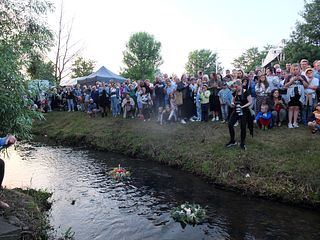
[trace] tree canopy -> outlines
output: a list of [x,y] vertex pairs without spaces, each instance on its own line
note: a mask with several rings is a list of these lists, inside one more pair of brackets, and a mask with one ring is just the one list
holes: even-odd
[[87,60],[82,57],[79,57],[73,62],[71,70],[72,72],[72,76],[70,77],[74,78],[86,76],[92,73],[95,66],[95,61],[91,60]]
[[297,22],[296,25],[295,30],[292,32],[291,37],[286,43],[284,50],[286,62],[299,62],[303,58],[307,59],[312,62],[313,61],[320,58],[320,0],[314,0],[310,2],[305,1],[304,10],[301,14],[303,21],[301,22]]
[[244,70],[246,72],[248,72],[255,69],[258,65],[260,67],[262,64],[263,59],[265,58],[268,52],[272,47],[271,45],[266,45],[263,50],[259,50],[259,48],[257,47],[253,47],[246,50],[241,55],[241,56],[235,59],[234,58],[233,64],[235,68],[240,68]]
[[126,66],[125,67],[121,75],[133,79],[137,80],[142,79],[153,78],[159,66],[163,63],[162,58],[160,53],[161,47],[161,43],[155,40],[154,36],[148,33],[144,32],[139,32],[132,34],[128,42],[126,45],[126,49],[123,53],[123,61]]
[[41,55],[34,55],[30,57],[29,66],[28,64],[27,72],[32,80],[40,79],[41,80],[48,80],[54,83],[55,81],[54,70],[54,66],[53,62],[50,61],[46,62]]
[[[196,50],[189,53],[188,57],[188,61],[186,64],[185,68],[187,73],[191,75],[196,75],[199,70],[203,71],[203,73],[208,74],[212,72],[216,72],[217,56],[217,54],[208,49],[199,49],[201,50]],[[222,69],[218,68],[218,72]]]
[[37,113],[27,108],[24,96],[28,95],[27,83],[25,71],[28,67],[32,56],[45,52],[52,44],[53,37],[51,32],[44,20],[44,18],[51,8],[51,4],[44,0],[23,0],[19,1],[7,0],[1,0],[0,11],[0,20],[1,24],[0,37],[0,105],[0,134],[12,133],[23,138],[29,137],[33,117],[38,116]]

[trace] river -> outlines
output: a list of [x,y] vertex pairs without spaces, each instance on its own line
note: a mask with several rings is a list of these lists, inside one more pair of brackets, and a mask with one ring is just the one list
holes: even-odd
[[[133,159],[120,155],[77,148],[70,148],[34,143],[19,145],[16,150],[9,150],[9,160],[6,156],[6,172],[4,183],[7,187],[27,187],[47,189],[53,193],[52,199],[53,203],[50,213],[50,222],[58,236],[62,234],[70,227],[75,233],[75,238],[80,240],[117,239],[121,240],[160,239],[166,240],[181,239],[275,239],[320,239],[320,216],[319,212],[287,206],[282,204],[259,199],[249,199],[241,194],[217,189],[212,185],[188,173],[158,163],[140,159]],[[172,208],[184,202],[197,203],[207,208],[208,219],[205,224],[193,226],[189,225],[184,228],[170,217],[170,212]],[[131,180],[124,182],[116,182],[107,175],[108,171],[119,164],[132,172]]]

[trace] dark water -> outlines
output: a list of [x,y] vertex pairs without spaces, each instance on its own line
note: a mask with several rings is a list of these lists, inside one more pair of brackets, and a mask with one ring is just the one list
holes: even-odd
[[[108,153],[59,147],[55,147],[36,144],[18,146],[18,151],[10,151],[10,159],[7,159],[7,172],[4,184],[10,187],[22,187],[45,188],[53,192],[53,204],[49,219],[59,235],[71,226],[76,235],[76,239],[126,239],[130,240],[147,239],[274,239],[320,239],[320,214],[311,210],[300,209],[262,200],[250,200],[237,194],[216,189],[211,185],[189,174],[155,163]],[[173,221],[170,216],[170,210],[174,207],[187,201],[206,206],[209,217],[208,222],[201,225],[182,228],[180,224]],[[133,172],[131,180],[125,183],[115,182],[108,176],[107,171],[120,164]],[[70,204],[75,201],[74,205]]]

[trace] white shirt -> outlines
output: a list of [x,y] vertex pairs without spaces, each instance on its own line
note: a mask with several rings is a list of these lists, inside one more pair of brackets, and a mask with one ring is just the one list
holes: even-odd
[[311,79],[307,78],[309,85],[305,90],[305,94],[310,94],[314,95],[315,98],[315,92],[317,92],[309,87],[319,87],[319,79],[315,78],[314,77],[311,81],[309,80]]

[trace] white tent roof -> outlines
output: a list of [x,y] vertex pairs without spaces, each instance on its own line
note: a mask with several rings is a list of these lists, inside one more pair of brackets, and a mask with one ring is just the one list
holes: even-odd
[[277,48],[270,49],[266,57],[263,62],[262,67],[265,67],[267,65],[279,56],[282,52],[282,48],[279,47]]
[[67,79],[62,79],[60,83],[60,86],[74,86],[79,82],[77,81],[82,80],[86,78],[84,77],[77,77],[79,78]]

